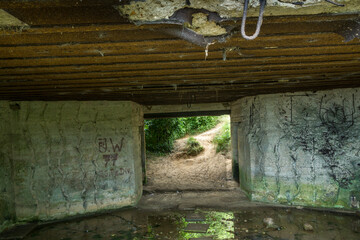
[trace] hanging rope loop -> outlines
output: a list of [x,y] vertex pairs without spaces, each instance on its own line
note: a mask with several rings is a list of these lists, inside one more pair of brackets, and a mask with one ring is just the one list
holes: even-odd
[[260,10],[258,19],[255,33],[251,36],[246,35],[245,29],[247,13],[248,6],[249,0],[245,0],[244,3],[244,7],[242,20],[241,27],[241,33],[242,37],[248,40],[252,40],[256,38],[259,35],[261,27],[263,21],[263,17],[264,11],[266,4],[266,0],[259,0],[260,2]]

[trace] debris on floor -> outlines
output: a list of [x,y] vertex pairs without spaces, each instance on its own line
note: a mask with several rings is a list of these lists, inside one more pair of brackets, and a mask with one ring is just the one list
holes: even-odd
[[313,231],[314,230],[312,225],[308,223],[305,223],[303,226],[304,230],[307,231]]

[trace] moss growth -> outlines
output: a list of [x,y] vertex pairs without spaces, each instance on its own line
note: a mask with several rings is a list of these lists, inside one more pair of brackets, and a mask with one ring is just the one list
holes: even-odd
[[[327,182],[326,185],[299,184],[297,188],[294,184],[282,179],[278,185],[274,177],[267,177],[262,179],[258,178],[254,179],[251,188],[251,196],[252,200],[266,202],[277,203],[291,205],[298,205],[318,207],[340,208],[351,209],[349,201],[351,195],[351,191],[347,189],[339,188],[335,182]],[[264,187],[264,181],[266,181],[266,187]]]
[[239,180],[241,189],[245,192],[248,198],[251,199],[252,197],[251,193],[252,189],[251,180],[249,179],[249,175],[247,173],[243,168],[239,168]]

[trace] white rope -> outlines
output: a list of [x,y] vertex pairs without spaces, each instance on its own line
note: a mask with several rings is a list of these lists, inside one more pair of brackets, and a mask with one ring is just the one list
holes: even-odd
[[245,0],[244,3],[244,7],[242,20],[241,27],[241,33],[242,37],[248,40],[252,40],[256,38],[259,35],[261,27],[263,21],[263,17],[264,11],[266,4],[266,0],[260,0],[260,11],[258,19],[255,33],[251,36],[246,35],[245,29],[247,13],[248,6],[249,0]]

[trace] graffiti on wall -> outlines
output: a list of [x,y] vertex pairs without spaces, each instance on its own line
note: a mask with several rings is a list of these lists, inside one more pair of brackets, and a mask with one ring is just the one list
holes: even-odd
[[117,142],[112,139],[114,138],[108,138],[104,137],[98,139],[98,151],[103,154],[103,158],[105,163],[105,167],[107,167],[109,163],[113,166],[115,166],[117,159],[118,161],[119,154],[122,150],[124,145],[124,138],[121,138],[120,142]]
[[[313,177],[312,181],[315,181],[316,174],[314,161],[319,160],[323,169],[325,169],[329,177],[342,189],[348,189],[351,193],[353,198],[360,198],[359,187],[359,168],[360,160],[357,154],[359,143],[358,135],[360,130],[359,120],[356,114],[355,94],[335,97],[324,94],[315,98],[310,96],[298,96],[303,98],[297,98],[290,96],[289,105],[284,105],[279,104],[278,116],[282,134],[280,144],[288,146],[290,159],[293,160],[293,166],[297,166],[297,161],[302,157],[306,155],[311,156],[310,166]],[[299,182],[299,178],[294,168],[295,183]],[[283,105],[287,107],[287,109],[283,109]]]
[[97,173],[98,176],[103,177],[105,178],[110,176],[115,177],[127,175],[129,176],[133,173],[132,172],[130,168],[120,167],[120,168],[115,166],[123,150],[125,141],[124,137],[118,140],[113,139],[115,138],[109,137],[100,137],[102,138],[98,138],[98,140],[97,144],[99,153],[101,153],[105,168],[110,168],[107,170],[99,170]]

